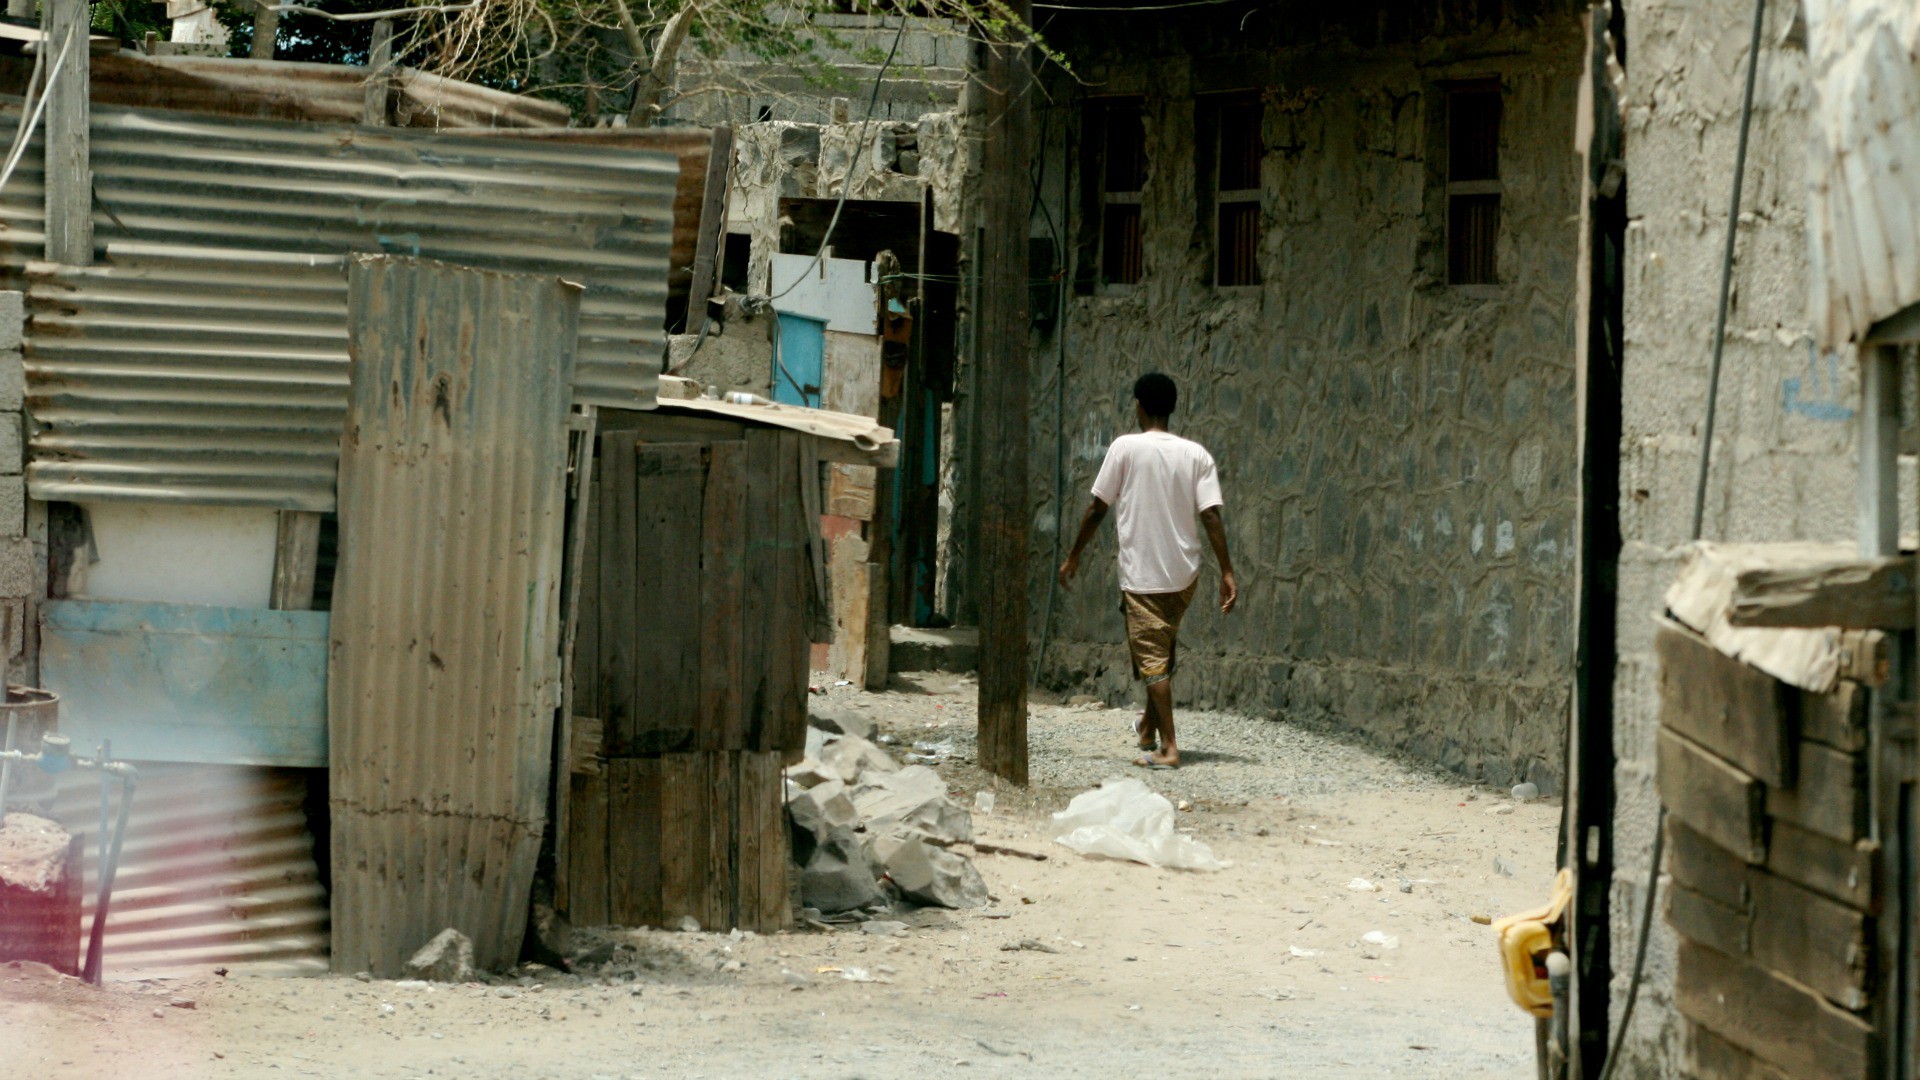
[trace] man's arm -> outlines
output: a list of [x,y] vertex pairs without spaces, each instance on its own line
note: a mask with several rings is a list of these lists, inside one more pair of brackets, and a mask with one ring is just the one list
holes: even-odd
[[1058,580],[1062,589],[1068,589],[1072,578],[1077,574],[1081,552],[1094,536],[1109,510],[1109,505],[1095,496],[1084,514],[1075,540],[1068,555],[1058,571]]
[[1237,585],[1226,541],[1221,510],[1220,506],[1213,506],[1201,512],[1200,516],[1221,572],[1220,605],[1222,613],[1231,613],[1237,602]]

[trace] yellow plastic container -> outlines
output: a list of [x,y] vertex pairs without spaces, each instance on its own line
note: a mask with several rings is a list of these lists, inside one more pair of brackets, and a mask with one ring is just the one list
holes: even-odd
[[1572,898],[1573,880],[1570,869],[1562,869],[1555,879],[1551,899],[1543,907],[1504,917],[1491,924],[1498,940],[1508,992],[1517,1005],[1536,1017],[1550,1017],[1553,1012],[1553,1002],[1545,967],[1547,955],[1555,949],[1554,929],[1562,920]]

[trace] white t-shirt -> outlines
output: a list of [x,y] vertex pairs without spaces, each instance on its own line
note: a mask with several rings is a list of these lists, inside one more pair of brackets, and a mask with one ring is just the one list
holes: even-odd
[[1123,435],[1112,442],[1090,493],[1113,508],[1117,527],[1120,586],[1124,591],[1146,594],[1180,592],[1196,581],[1203,557],[1197,514],[1223,503],[1214,461],[1204,446],[1162,430]]

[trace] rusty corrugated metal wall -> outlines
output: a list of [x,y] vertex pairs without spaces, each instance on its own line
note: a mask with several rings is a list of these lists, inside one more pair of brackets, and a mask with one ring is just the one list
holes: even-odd
[[579,291],[554,278],[500,274],[405,258],[356,256],[349,269],[349,331],[353,380],[340,465],[340,560],[333,601],[329,682],[335,970],[394,975],[414,949],[448,926],[471,936],[481,965],[500,966],[518,955],[545,814],[553,717],[560,686],[559,597],[568,419]]
[[[653,402],[663,347],[679,162],[672,154],[585,138],[460,134],[229,119],[103,108],[92,117],[99,235],[110,240],[98,265],[82,270],[35,265],[29,274],[28,395],[35,421],[28,484],[38,498],[163,500],[325,510],[332,506],[325,421],[336,421],[345,407],[344,280],[326,281],[327,262],[358,251],[417,255],[508,271],[564,277],[584,284],[574,399],[607,406],[648,407]],[[22,273],[40,255],[42,189],[33,150],[0,200],[0,258]]]

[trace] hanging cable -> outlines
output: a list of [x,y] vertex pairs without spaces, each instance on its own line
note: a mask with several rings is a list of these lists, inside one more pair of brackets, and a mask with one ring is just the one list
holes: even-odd
[[[1698,542],[1703,536],[1707,481],[1710,472],[1713,434],[1717,415],[1718,384],[1722,365],[1733,267],[1759,55],[1765,16],[1765,0],[1756,0],[1740,122],[1708,382],[1707,400],[1699,454],[1691,522],[1691,539]],[[1655,910],[1658,876],[1664,849],[1666,809],[1663,803],[1657,812],[1640,927],[1622,1014],[1599,1080],[1612,1080],[1617,1070],[1642,980]]]
[[841,190],[832,215],[815,254],[805,270],[786,288],[769,298],[776,301],[791,292],[819,266],[824,257],[848,199],[855,172],[867,151],[869,137],[874,133],[873,123],[877,105],[877,98],[886,74],[893,61],[907,25],[907,19],[903,16],[891,46],[875,78],[871,89],[862,134],[841,185]]
[[68,36],[53,64],[47,72],[44,86],[37,100],[33,100],[31,83],[28,88],[28,97],[25,104],[30,105],[30,110],[23,118],[22,126],[16,133],[14,144],[3,169],[0,169],[0,191],[6,187],[31,141],[33,133],[43,113],[52,88],[71,50],[75,38],[81,36],[76,33]]

